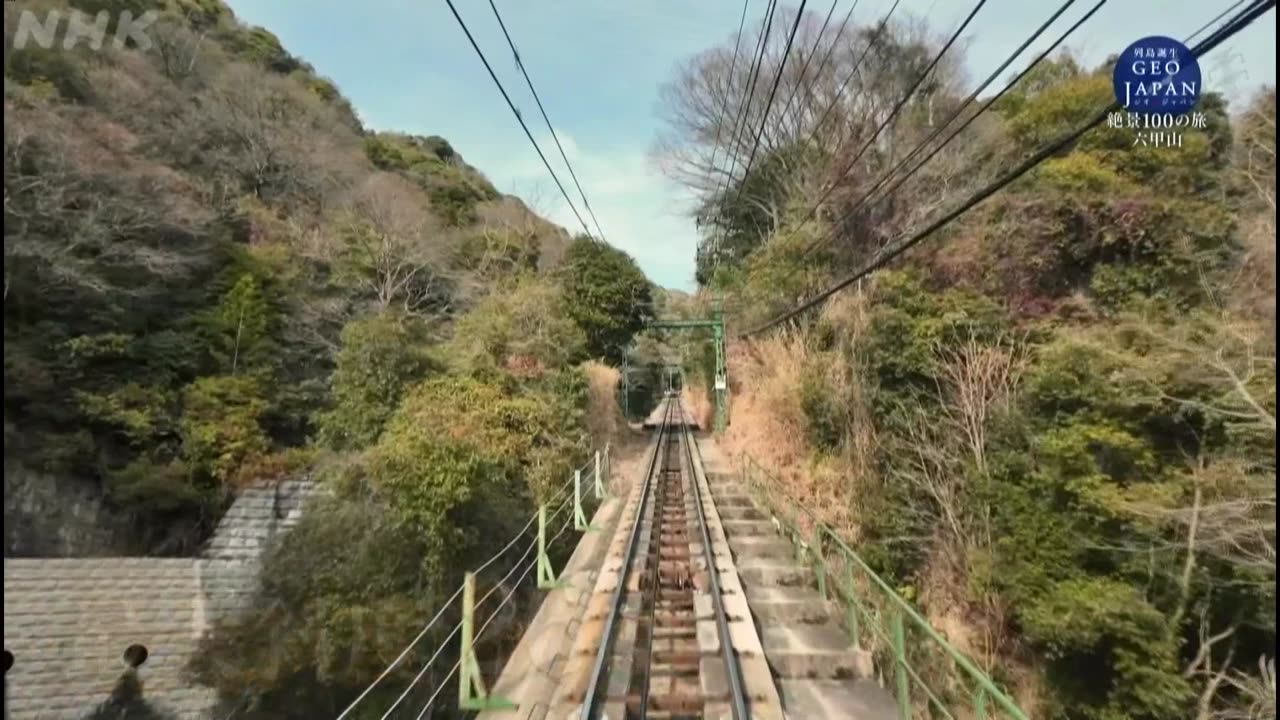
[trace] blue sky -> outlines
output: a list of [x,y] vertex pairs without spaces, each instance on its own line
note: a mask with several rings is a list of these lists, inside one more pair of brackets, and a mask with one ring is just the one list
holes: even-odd
[[[609,241],[633,255],[653,281],[668,287],[692,290],[696,231],[688,215],[691,197],[654,168],[647,155],[658,129],[658,90],[684,60],[715,43],[732,43],[742,6],[739,0],[496,0]],[[532,200],[546,215],[573,231],[579,226],[442,0],[229,0],[239,17],[277,33],[286,47],[335,81],[371,128],[442,136],[504,191]],[[1182,38],[1232,4],[1227,0],[1112,0],[1072,38],[1071,47],[1089,63],[1096,63],[1140,37],[1159,34]],[[972,78],[982,79],[1059,5],[1031,0],[990,0],[973,22],[967,37],[967,60]],[[1204,61],[1205,85],[1239,98],[1263,83],[1276,83],[1276,19],[1273,11]],[[486,0],[454,0],[457,7],[575,199],[576,194],[515,65]],[[972,0],[903,0],[898,12],[927,17],[938,31],[951,32],[972,7]],[[861,0],[854,17],[867,25],[888,9],[891,0]],[[1046,44],[1094,3],[1081,0],[1047,33]],[[767,0],[750,0],[748,21],[762,17]],[[808,9],[826,15],[830,0],[812,0]],[[853,0],[839,0],[837,20]]]

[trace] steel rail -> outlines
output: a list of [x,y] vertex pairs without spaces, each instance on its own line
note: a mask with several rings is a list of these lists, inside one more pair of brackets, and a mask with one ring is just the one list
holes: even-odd
[[668,432],[664,445],[659,451],[661,458],[656,464],[655,469],[662,477],[653,493],[653,519],[650,525],[650,545],[655,550],[651,565],[648,571],[648,586],[651,596],[647,611],[645,666],[640,687],[639,704],[641,717],[646,716],[652,684],[653,655],[657,621],[657,606],[660,598],[661,582],[660,570],[661,562],[662,534],[665,522],[663,505],[666,499],[669,452],[672,435]]
[[720,645],[730,689],[733,716],[734,720],[749,720],[741,671],[732,644],[727,617],[722,601],[720,585],[712,547],[712,543],[704,510],[704,503],[693,453],[697,449],[697,467],[702,465],[701,455],[691,432],[683,421],[684,411],[677,397],[676,403],[681,413],[682,442],[688,462],[691,483],[694,489],[695,501],[702,538],[702,544],[710,582],[710,590],[720,641]]
[[662,450],[664,437],[670,430],[671,403],[667,404],[661,424],[655,434],[656,441],[645,472],[641,494],[633,519],[631,532],[624,553],[624,561],[614,591],[609,614],[606,621],[588,687],[584,697],[580,715],[581,720],[592,720],[594,710],[600,699],[598,695],[607,687],[605,677],[617,624],[625,595],[628,575],[633,562],[641,525],[651,492],[653,475],[659,454]]

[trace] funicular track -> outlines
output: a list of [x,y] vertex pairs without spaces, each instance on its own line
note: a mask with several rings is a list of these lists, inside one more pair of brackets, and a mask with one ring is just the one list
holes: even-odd
[[[623,578],[638,576],[639,584],[619,582],[614,589],[609,612],[581,710],[581,720],[595,720],[607,716],[612,720],[627,718],[697,719],[706,717],[748,719],[747,704],[741,673],[730,637],[728,618],[723,606],[702,493],[694,474],[694,440],[679,399],[668,399],[645,476],[624,553]],[[695,594],[701,588],[709,595],[715,620],[720,663],[709,663],[699,642]],[[709,692],[703,674],[710,671],[723,680],[709,685],[727,688],[727,693]],[[695,548],[701,548],[702,558],[695,557]]]

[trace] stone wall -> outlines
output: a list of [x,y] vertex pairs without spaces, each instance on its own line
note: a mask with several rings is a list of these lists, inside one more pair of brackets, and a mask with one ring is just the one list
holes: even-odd
[[226,513],[201,558],[5,558],[4,563],[4,648],[14,655],[14,665],[6,675],[9,719],[16,720],[77,720],[107,700],[128,667],[123,656],[130,645],[146,647],[148,658],[137,670],[145,701],[177,720],[202,720],[213,716],[217,698],[211,690],[188,683],[184,671],[201,635],[220,617],[245,609],[257,588],[262,554],[280,535],[296,524],[315,486],[306,480],[259,486],[245,490]]
[[58,557],[120,555],[128,553],[129,521],[126,516],[107,507],[94,484],[77,478],[49,475],[31,469],[18,462],[6,458],[4,466],[4,557]]

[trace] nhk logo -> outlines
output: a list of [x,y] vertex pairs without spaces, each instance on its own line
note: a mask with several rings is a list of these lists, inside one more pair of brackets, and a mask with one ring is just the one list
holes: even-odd
[[43,12],[24,10],[19,13],[11,47],[21,50],[31,44],[44,49],[61,48],[68,51],[82,45],[98,51],[110,36],[116,49],[132,46],[144,51],[150,49],[151,41],[145,32],[159,17],[155,11],[149,10],[136,17],[127,9],[115,15],[105,9],[92,16],[77,10],[66,12],[55,9]]

